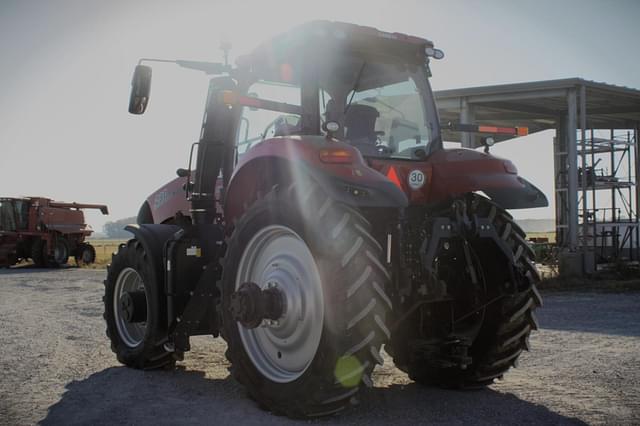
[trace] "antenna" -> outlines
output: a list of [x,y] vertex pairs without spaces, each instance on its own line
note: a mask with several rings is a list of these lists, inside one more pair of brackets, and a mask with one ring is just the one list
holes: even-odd
[[223,39],[220,45],[220,49],[223,51],[224,55],[224,62],[225,66],[228,66],[228,59],[229,51],[231,50],[232,46],[231,42],[225,39]]

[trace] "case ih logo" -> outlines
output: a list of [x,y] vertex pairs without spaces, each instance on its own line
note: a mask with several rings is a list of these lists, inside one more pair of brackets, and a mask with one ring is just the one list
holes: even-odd
[[168,201],[174,194],[166,190],[163,190],[156,194],[156,195],[154,199],[154,208],[157,209]]

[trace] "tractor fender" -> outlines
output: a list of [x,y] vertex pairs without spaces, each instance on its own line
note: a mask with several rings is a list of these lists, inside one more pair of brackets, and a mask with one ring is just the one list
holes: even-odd
[[548,207],[548,201],[544,193],[530,182],[523,178],[518,176],[518,181],[523,186],[516,188],[502,188],[486,189],[482,191],[493,201],[502,207],[508,209],[518,209]]
[[162,288],[164,288],[164,267],[163,263],[164,253],[164,247],[167,241],[173,237],[181,228],[175,225],[153,224],[134,224],[125,226],[125,229],[133,234],[135,239],[141,243],[152,265],[153,274],[155,274],[154,279],[156,283],[162,283]]
[[432,166],[432,176],[430,188],[430,201],[439,201],[449,199],[467,193],[481,191],[502,207],[508,209],[518,209],[544,207],[548,206],[548,201],[544,193],[528,181],[519,175],[515,166],[511,161],[469,149],[441,150],[428,159]]
[[[276,185],[287,186],[292,183],[306,184],[315,183],[336,201],[355,207],[388,208],[403,208],[409,204],[405,193],[383,175],[369,167],[356,149],[345,143],[317,136],[293,137],[278,137],[264,141],[245,154],[236,168],[225,193],[224,203],[225,221],[232,224],[256,199]],[[348,164],[323,163],[320,159],[319,151],[326,147],[344,149],[352,154],[353,162]]]
[[190,206],[185,193],[185,186],[187,179],[186,177],[177,177],[170,181],[154,192],[146,199],[138,214],[137,223],[140,224],[147,223],[151,224],[155,223],[157,224],[164,223],[174,218],[176,213],[180,212],[185,215],[189,215]]
[[143,224],[153,224],[154,222],[153,215],[148,201],[146,199],[142,204],[138,212],[136,219],[136,223],[140,225]]

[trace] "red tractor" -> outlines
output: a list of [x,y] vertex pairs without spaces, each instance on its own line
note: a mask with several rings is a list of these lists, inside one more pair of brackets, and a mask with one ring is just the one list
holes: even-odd
[[[189,336],[208,334],[225,338],[232,374],[263,408],[293,417],[310,417],[336,413],[353,403],[361,386],[372,386],[371,374],[375,366],[383,363],[382,345],[398,367],[419,383],[457,388],[479,388],[502,376],[529,345],[528,336],[537,326],[533,310],[542,303],[534,283],[540,280],[524,233],[505,210],[547,206],[546,196],[520,176],[512,162],[469,149],[444,149],[436,106],[429,82],[429,62],[444,55],[425,39],[355,25],[322,21],[305,24],[264,43],[236,64],[168,61],[212,74],[199,142],[191,148],[198,153],[194,164],[178,171],[178,178],[152,195],[141,207],[137,224],[126,228],[136,236],[115,253],[105,281],[105,317],[112,348],[121,363],[140,369],[172,367],[190,349]],[[151,69],[139,63],[134,73],[129,112],[142,115],[149,100]],[[524,129],[494,129],[490,131],[518,136]],[[448,127],[468,131],[484,130],[467,123]]]
[[99,209],[104,215],[108,214],[108,208],[104,205],[86,204],[59,202],[40,197],[10,198],[0,198],[0,266],[8,267],[17,263],[22,260],[31,259],[37,267],[59,266],[67,263],[70,256],[74,256],[78,264],[89,264],[95,262],[95,249],[84,240],[94,231],[85,222],[84,215],[81,209]]

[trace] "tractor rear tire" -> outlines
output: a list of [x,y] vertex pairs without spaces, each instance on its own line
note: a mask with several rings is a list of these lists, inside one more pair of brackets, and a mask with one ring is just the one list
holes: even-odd
[[78,247],[75,257],[76,264],[79,266],[89,265],[94,263],[96,258],[96,253],[95,248],[91,244],[85,243],[81,243]]
[[[385,321],[392,304],[385,292],[390,277],[382,261],[382,249],[371,233],[371,225],[358,211],[334,201],[319,186],[296,184],[286,188],[276,187],[263,198],[257,200],[236,223],[224,260],[222,286],[223,336],[228,344],[227,357],[231,364],[231,372],[261,407],[294,418],[304,418],[334,414],[356,402],[355,397],[362,385],[372,386],[371,373],[375,366],[383,362],[379,349],[390,336]],[[233,318],[230,310],[231,296],[245,282],[253,282],[263,289],[272,285],[284,290],[287,309],[277,324],[247,328]]]
[[[474,196],[479,215],[491,219],[498,234],[511,248],[516,262],[515,272],[515,281],[529,284],[521,291],[504,297],[487,307],[483,324],[469,351],[474,362],[464,369],[456,367],[442,368],[433,367],[427,361],[414,353],[407,369],[410,378],[419,383],[459,389],[484,387],[493,383],[496,378],[501,378],[512,366],[516,367],[518,357],[524,350],[530,350],[529,339],[530,332],[538,328],[534,310],[543,304],[535,284],[540,280],[534,261],[534,253],[526,242],[524,232],[504,209],[482,197]],[[493,271],[505,271],[504,257],[492,255],[490,250],[475,250],[482,254],[483,268],[490,278]],[[493,285],[505,282],[501,281]]]
[[30,256],[35,266],[41,268],[46,267],[46,256],[47,258],[46,249],[46,242],[38,238],[38,239],[34,241],[31,245]]
[[[130,367],[145,370],[163,368],[172,368],[175,364],[174,354],[165,349],[166,333],[163,329],[163,325],[166,321],[166,311],[162,288],[154,280],[152,265],[140,241],[133,239],[119,246],[117,253],[113,254],[111,263],[108,268],[107,278],[104,282],[105,287],[104,302],[104,317],[107,326],[106,333],[111,341],[111,349],[116,355],[119,362]],[[134,311],[139,311],[138,315],[143,315],[144,321],[128,322],[127,317],[129,307],[125,301],[127,292],[132,293],[143,294],[143,303],[134,304]]]

